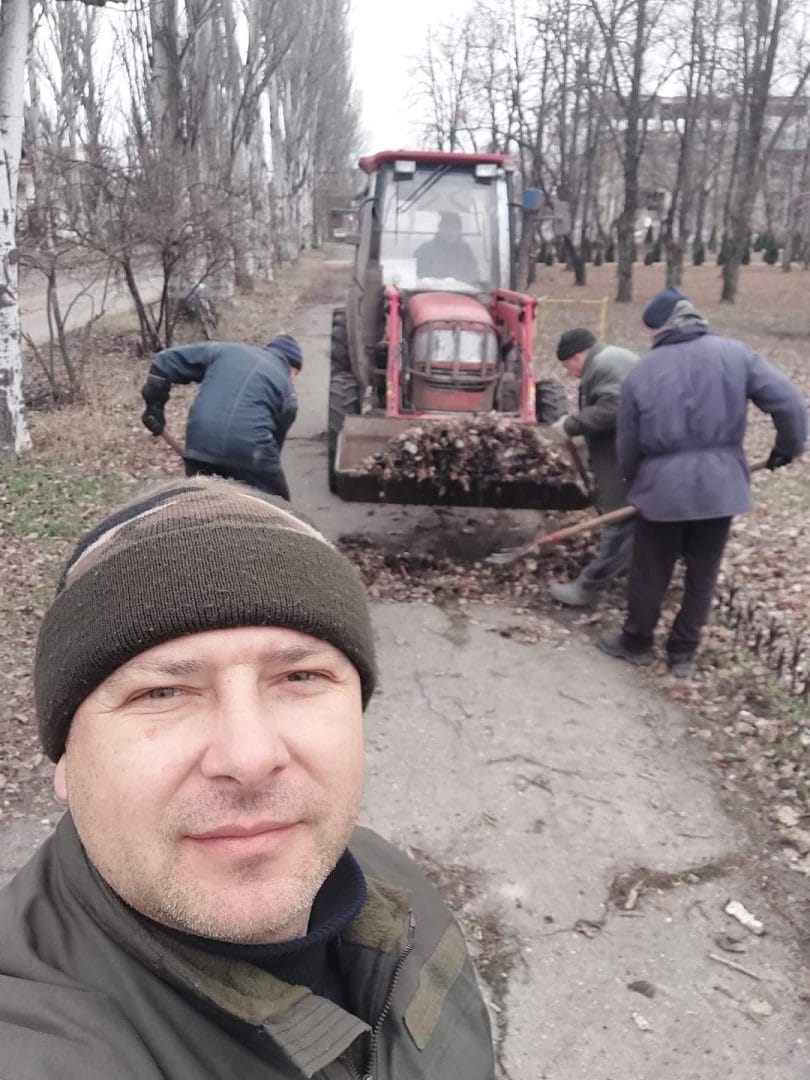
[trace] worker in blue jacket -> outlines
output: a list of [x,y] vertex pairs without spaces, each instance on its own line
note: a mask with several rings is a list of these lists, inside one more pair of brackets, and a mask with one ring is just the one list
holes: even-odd
[[264,348],[235,342],[204,342],[165,349],[153,356],[146,383],[141,392],[146,404],[141,421],[155,437],[165,429],[165,407],[173,384],[201,383],[200,389],[189,411],[184,459],[187,475],[217,475],[242,481],[261,490],[289,500],[290,491],[280,460],[285,437],[297,414],[297,399],[292,382],[301,371],[303,360],[300,344],[290,335],[277,335]]
[[643,312],[643,321],[653,335],[652,346],[624,381],[617,422],[617,456],[636,515],[628,591],[628,611],[622,632],[600,638],[600,648],[612,655],[642,666],[652,661],[653,635],[677,559],[683,558],[686,570],[682,603],[667,640],[668,669],[677,676],[690,677],[702,631],[709,616],[716,581],[733,516],[751,510],[749,474],[743,447],[749,402],[772,417],[776,439],[766,465],[771,470],[788,465],[804,451],[807,434],[807,405],[791,381],[743,342],[710,333],[706,320],[679,289],[669,286],[654,297]]

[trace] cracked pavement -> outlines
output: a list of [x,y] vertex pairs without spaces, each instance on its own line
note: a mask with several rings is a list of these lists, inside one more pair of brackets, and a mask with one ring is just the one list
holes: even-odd
[[[365,822],[467,884],[451,891],[471,940],[493,919],[501,929],[506,988],[490,995],[498,1022],[500,1067],[507,1080],[808,1080],[807,1018],[810,983],[804,973],[787,889],[808,890],[797,874],[786,882],[778,857],[747,826],[745,805],[724,803],[698,743],[689,737],[689,716],[663,699],[643,674],[609,659],[576,634],[549,633],[547,641],[526,645],[500,633],[522,621],[511,608],[477,605],[445,611],[432,605],[375,603],[373,609],[381,666],[381,688],[368,713]],[[325,430],[329,315],[344,274],[336,266],[332,294],[300,310],[294,331],[303,343],[306,363],[298,385],[302,407],[284,455],[296,507],[331,537],[359,531],[387,538],[431,521],[431,509],[343,504],[327,491]],[[48,827],[38,821],[5,825],[0,870],[11,871]],[[765,935],[751,934],[722,910],[730,898],[738,899],[765,924]],[[709,958],[710,953],[729,959],[747,973]]]

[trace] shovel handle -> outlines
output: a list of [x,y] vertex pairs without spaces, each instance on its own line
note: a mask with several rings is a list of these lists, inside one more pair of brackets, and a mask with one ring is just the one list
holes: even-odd
[[[635,508],[631,506],[626,506],[598,516],[589,518],[582,522],[550,533],[538,535],[531,543],[529,550],[545,545],[554,545],[578,535],[584,534],[596,529],[600,529],[608,525],[629,519],[635,515]],[[750,467],[750,473],[759,472],[767,468],[767,464],[764,460]]]
[[593,489],[590,477],[586,468],[579,450],[572,439],[569,438],[567,445],[568,451],[585,489],[589,496],[593,497]]
[[171,434],[165,430],[161,433],[161,437],[167,444],[180,458],[184,457],[183,449],[179,443]]
[[632,506],[626,506],[595,517],[591,517],[577,524],[549,533],[538,536],[533,542],[533,546],[541,546],[545,544],[556,544],[566,539],[628,519],[634,516],[636,512]]

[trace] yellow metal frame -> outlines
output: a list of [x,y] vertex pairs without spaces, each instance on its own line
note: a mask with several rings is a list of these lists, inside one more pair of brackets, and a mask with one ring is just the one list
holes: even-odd
[[599,331],[599,337],[604,338],[607,332],[609,309],[609,300],[607,296],[600,299],[559,298],[544,296],[537,299],[536,316],[536,331],[539,335],[544,326],[544,305],[575,306],[584,307],[588,306],[600,308]]

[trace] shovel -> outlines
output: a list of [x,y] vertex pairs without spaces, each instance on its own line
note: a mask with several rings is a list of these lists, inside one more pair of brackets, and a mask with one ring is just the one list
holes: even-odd
[[[525,544],[492,553],[484,561],[490,565],[503,566],[508,565],[544,546],[554,546],[568,539],[620,521],[627,520],[634,516],[636,512],[632,506],[626,506],[602,515],[591,518],[577,524],[548,533],[539,532]],[[752,466],[749,471],[751,474],[764,470],[768,464],[763,461]]]
[[176,439],[168,432],[165,429],[160,436],[167,444],[180,458],[184,458],[184,452],[182,447]]
[[635,508],[628,506],[586,520],[575,525],[547,533],[538,533],[525,544],[492,553],[485,560],[487,564],[502,566],[508,565],[539,548],[558,544],[565,540],[617,522],[629,519],[635,515]]

